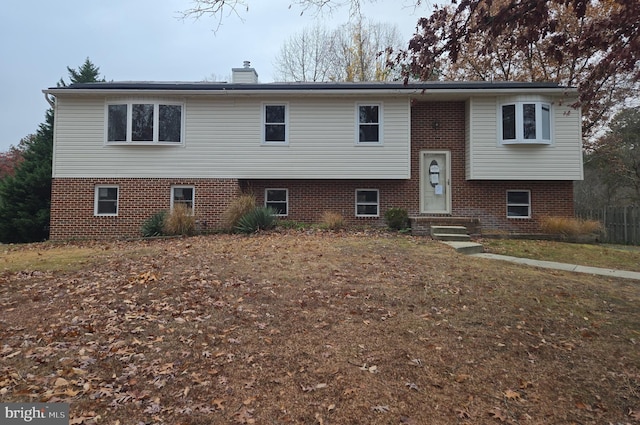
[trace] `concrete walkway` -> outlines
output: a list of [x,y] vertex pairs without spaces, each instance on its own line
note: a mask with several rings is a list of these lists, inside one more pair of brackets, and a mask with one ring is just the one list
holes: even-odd
[[553,269],[574,272],[605,276],[639,280],[640,282],[640,272],[625,271],[585,266],[555,262],[513,257],[502,255],[487,253],[479,253],[475,254],[471,254],[471,256],[489,259],[506,261],[537,267]]

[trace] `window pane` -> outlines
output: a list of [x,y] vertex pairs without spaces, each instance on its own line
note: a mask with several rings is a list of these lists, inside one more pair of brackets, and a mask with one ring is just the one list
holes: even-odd
[[107,141],[126,141],[127,129],[127,104],[122,104],[118,105],[108,105],[108,128]]
[[286,136],[285,125],[275,124],[265,124],[265,141],[269,141],[284,142],[286,141],[285,134]]
[[266,123],[276,123],[285,124],[285,105],[267,105],[265,115],[266,119],[265,120]]
[[378,206],[376,205],[358,205],[357,208],[357,215],[378,215]]
[[99,200],[116,200],[117,198],[118,189],[114,187],[110,188],[102,187],[98,189],[98,196]]
[[510,204],[529,204],[529,192],[525,191],[512,191],[507,193],[507,203]]
[[181,141],[181,111],[182,109],[180,105],[159,105],[159,141],[173,142],[180,143]]
[[192,201],[193,199],[193,188],[174,188],[174,201]]
[[523,104],[523,131],[524,139],[536,139],[536,104]]
[[378,201],[378,192],[374,190],[361,190],[357,192],[357,203],[377,203]]
[[266,206],[274,209],[276,215],[287,215],[287,203],[285,202],[266,202]]
[[99,187],[97,190],[97,214],[117,214],[118,187]]
[[542,105],[542,114],[541,118],[542,122],[541,121],[542,127],[542,139],[545,140],[549,140],[551,139],[550,134],[550,106],[548,105]]
[[359,106],[359,123],[379,123],[379,118],[378,111],[379,107],[375,105],[368,106]]
[[132,141],[153,141],[153,122],[154,104],[132,104]]
[[267,201],[272,202],[278,202],[276,201],[286,202],[287,198],[287,194],[286,190],[276,190],[270,189],[268,190],[267,191]]
[[379,129],[378,125],[360,125],[359,138],[359,142],[379,142]]
[[516,124],[515,109],[515,105],[503,105],[502,108],[502,130],[503,140],[514,140],[516,137]]
[[508,211],[507,213],[508,217],[529,217],[529,207],[527,206],[510,206],[508,207]]

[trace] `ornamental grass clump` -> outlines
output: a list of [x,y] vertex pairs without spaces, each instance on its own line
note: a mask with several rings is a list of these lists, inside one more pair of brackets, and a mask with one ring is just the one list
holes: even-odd
[[178,202],[164,220],[163,230],[166,235],[175,236],[181,235],[184,236],[193,236],[196,232],[196,228],[195,217],[193,216],[192,209],[186,205]]
[[599,221],[593,220],[588,220],[570,217],[558,217],[553,216],[549,217],[544,217],[541,221],[541,229],[544,233],[556,235],[571,236],[580,236],[594,234],[602,232],[602,225]]
[[232,201],[222,215],[222,224],[224,228],[229,231],[233,231],[236,227],[243,216],[256,208],[256,199],[254,194],[242,194]]
[[325,211],[321,217],[321,224],[323,228],[331,230],[339,230],[345,228],[345,222],[344,217],[340,213],[329,211]]
[[257,207],[247,213],[240,218],[235,228],[236,232],[249,234],[258,232],[262,230],[270,230],[274,228],[276,223],[276,217],[275,215],[276,211],[270,207]]

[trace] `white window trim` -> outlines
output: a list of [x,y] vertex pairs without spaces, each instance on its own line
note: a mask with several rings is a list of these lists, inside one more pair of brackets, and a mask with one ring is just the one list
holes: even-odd
[[[523,100],[521,101],[511,101],[498,104],[498,133],[499,143],[503,145],[552,145],[554,138],[554,131],[553,108],[551,102],[541,101],[529,101]],[[536,108],[536,139],[524,139],[524,127],[523,104],[534,104]],[[504,139],[503,132],[503,115],[502,117],[503,106],[515,105],[515,125],[516,135],[515,139]],[[542,139],[542,131],[543,127],[542,120],[542,107],[546,105],[549,109],[549,129],[550,139]]]
[[[359,146],[379,146],[384,144],[384,140],[383,115],[384,117],[383,102],[357,102],[355,108],[355,144]],[[379,140],[376,142],[360,142],[359,136],[360,128],[360,116],[359,109],[363,106],[378,106],[378,131]]]
[[[289,202],[288,189],[284,188],[266,188],[264,194],[264,204],[266,208],[267,206],[267,201],[268,203],[267,194],[269,190],[275,191],[273,190],[276,190],[285,191],[286,199],[285,197],[286,208],[287,214],[275,214],[275,216],[284,217],[288,216],[289,210]],[[273,202],[282,202],[280,201],[270,201]]]
[[[184,146],[185,142],[185,137],[186,107],[184,102],[137,99],[129,99],[120,101],[109,101],[105,103],[104,126],[104,144],[108,146],[117,145],[150,145],[173,146]],[[132,126],[133,104],[150,104],[154,105],[154,116],[153,131],[154,133],[152,141],[132,141]],[[172,105],[181,106],[180,137],[180,142],[159,141],[159,105]],[[109,105],[127,105],[126,141],[108,141],[108,135]]]
[[[100,185],[96,185],[94,189],[94,216],[98,216],[102,217],[107,216],[118,216],[119,210],[119,201],[120,189],[118,185],[112,185],[102,184]],[[116,206],[116,213],[98,213],[99,195],[99,189],[106,188],[110,189],[114,188],[117,189]]]
[[195,201],[196,197],[196,193],[195,186],[193,185],[173,185],[171,186],[170,195],[170,209],[173,210],[174,206],[174,189],[181,188],[187,188],[192,189],[192,207],[191,211],[193,215],[194,212],[196,207]]
[[[360,188],[355,190],[355,217],[380,217],[380,193],[379,189],[374,189]],[[358,202],[358,191],[375,191],[377,194],[377,202],[374,203],[370,202]],[[358,205],[377,205],[377,212],[375,215],[369,214],[358,214]]]
[[[289,145],[289,102],[263,102],[261,106],[261,145],[268,146],[284,146]],[[285,129],[285,141],[266,141],[266,135],[265,126],[267,125],[266,120],[266,106],[285,106],[285,123],[284,121]]]
[[[532,215],[532,207],[531,190],[524,190],[512,189],[506,191],[506,215],[508,219],[530,219]],[[528,193],[529,202],[526,204],[509,203],[509,192],[524,192]],[[528,206],[528,216],[513,216],[509,215],[509,209],[510,205],[515,207],[520,206]]]

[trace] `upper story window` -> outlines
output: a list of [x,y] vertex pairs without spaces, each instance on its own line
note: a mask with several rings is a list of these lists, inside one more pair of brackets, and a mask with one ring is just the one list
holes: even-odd
[[144,144],[152,143],[173,144],[181,144],[183,131],[183,105],[178,103],[152,102],[145,103],[127,102],[111,103],[107,105],[107,124],[106,139],[107,143],[121,143]]
[[288,143],[288,109],[286,104],[263,104],[263,138],[262,142],[265,144],[284,144]]
[[514,102],[501,105],[500,112],[500,139],[503,144],[516,144],[520,143],[525,144],[529,143],[546,144],[551,144],[551,104],[542,102]]
[[382,135],[381,126],[382,122],[381,117],[381,105],[377,104],[359,104],[357,107],[357,115],[358,129],[357,144],[382,143]]

